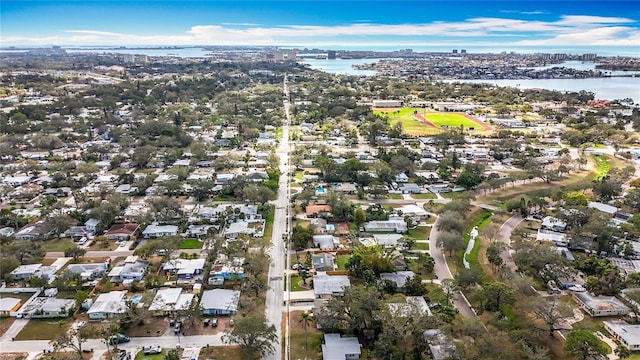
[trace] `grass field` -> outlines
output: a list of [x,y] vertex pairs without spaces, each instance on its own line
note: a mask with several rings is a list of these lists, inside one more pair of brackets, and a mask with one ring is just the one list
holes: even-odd
[[414,119],[414,112],[416,111],[420,112],[422,109],[414,108],[402,108],[400,109],[373,109],[374,114],[375,114],[387,117],[391,126],[392,126],[399,122],[401,123],[404,132],[409,135],[416,136],[433,135],[440,132],[438,129],[428,125],[418,120]]
[[458,128],[462,125],[465,129],[472,128],[480,130],[480,125],[472,120],[460,114],[456,113],[425,113],[425,118],[436,126],[441,127]]
[[62,238],[60,239],[56,239],[44,241],[42,243],[42,249],[48,252],[62,252],[69,248],[75,247],[78,245],[68,238]]
[[214,359],[225,360],[229,360],[242,359],[246,358],[244,351],[238,346],[214,346],[206,347],[202,348],[197,359],[202,360]]
[[476,121],[462,113],[437,112],[433,113],[425,113],[423,109],[417,108],[408,108],[392,109],[374,109],[375,114],[383,116],[387,118],[391,126],[401,122],[404,132],[409,135],[416,136],[432,135],[438,133],[444,128],[458,128],[462,126],[466,129],[472,128],[476,131],[490,131],[492,127],[482,122]]
[[427,193],[413,194],[410,196],[414,199],[419,199],[423,200],[436,199],[437,197],[435,194],[430,192],[431,193]]
[[186,239],[180,244],[179,249],[198,249],[202,248],[202,242],[201,242],[197,239]]
[[70,325],[66,319],[57,320],[53,319],[31,319],[18,335],[15,338],[15,340],[50,340],[53,334],[59,333],[62,331],[67,331]]
[[593,156],[595,163],[596,161],[596,174],[594,177],[595,180],[600,180],[605,177],[606,177],[611,167],[610,163],[604,156],[600,155],[595,155]]

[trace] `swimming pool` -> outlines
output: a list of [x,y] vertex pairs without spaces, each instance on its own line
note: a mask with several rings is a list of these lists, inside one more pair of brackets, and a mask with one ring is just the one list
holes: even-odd
[[131,297],[130,300],[132,304],[138,304],[142,298],[142,295],[135,295]]

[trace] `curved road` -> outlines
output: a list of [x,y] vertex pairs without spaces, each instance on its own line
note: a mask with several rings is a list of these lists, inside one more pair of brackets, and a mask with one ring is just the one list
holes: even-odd
[[501,254],[501,256],[505,264],[509,267],[511,271],[515,272],[517,271],[517,267],[513,260],[511,255],[510,242],[511,235],[514,229],[524,220],[520,214],[516,214],[518,215],[514,215],[502,224],[500,228],[497,236],[497,240],[507,245]]
[[[437,240],[441,232],[436,228],[439,220],[438,218],[432,226],[429,241],[429,247],[431,255],[435,260],[434,271],[438,279],[442,280],[449,279],[453,279],[453,276],[448,266],[444,253],[441,248],[437,246]],[[476,315],[465,296],[461,291],[457,291],[454,296],[453,300],[453,304],[464,317],[475,317]]]

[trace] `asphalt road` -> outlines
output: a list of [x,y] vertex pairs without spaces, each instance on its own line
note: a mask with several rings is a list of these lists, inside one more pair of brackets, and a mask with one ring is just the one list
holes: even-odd
[[[446,261],[445,255],[440,247],[437,246],[437,240],[440,234],[437,228],[438,220],[432,225],[429,242],[430,241],[429,248],[431,255],[435,260],[434,271],[440,281],[447,279],[454,279]],[[474,317],[476,315],[463,293],[459,291],[453,296],[453,304],[464,317]]]
[[510,242],[511,234],[518,224],[524,220],[521,215],[517,214],[508,219],[500,228],[498,233],[497,240],[505,244],[506,246],[504,250],[501,254],[501,256],[505,264],[509,267],[511,271],[516,272],[517,267],[512,258],[510,250]]
[[[147,347],[152,346],[160,346],[164,348],[175,348],[179,343],[181,347],[203,347],[208,345],[213,346],[221,346],[225,345],[222,339],[222,331],[220,333],[213,335],[179,336],[169,335],[158,337],[141,337],[131,338],[130,342],[118,345],[118,348],[131,351],[138,350],[143,346]],[[29,341],[4,341],[0,342],[0,351],[5,352],[38,352],[51,349],[50,341],[46,340],[31,340]],[[103,340],[99,339],[91,339],[83,343],[83,349],[106,350],[107,346]]]
[[[288,234],[289,202],[289,153],[290,149],[289,138],[289,102],[285,99],[284,106],[286,120],[282,127],[282,136],[279,147],[277,148],[276,153],[280,158],[280,169],[282,173],[280,177],[277,199],[275,201],[275,212],[272,236],[272,244],[270,250],[270,255],[271,261],[269,269],[269,288],[266,295],[266,317],[269,323],[274,324],[277,330],[278,338],[278,344],[274,346],[276,351],[270,356],[264,358],[267,359],[280,360],[283,358],[282,351],[282,322],[284,291],[284,283],[283,278],[285,267],[285,262],[286,244],[282,236]],[[288,91],[285,76],[284,87],[285,96]]]

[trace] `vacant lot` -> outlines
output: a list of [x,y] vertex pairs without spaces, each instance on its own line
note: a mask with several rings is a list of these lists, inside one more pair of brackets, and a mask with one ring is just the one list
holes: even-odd
[[180,244],[179,249],[198,249],[202,248],[202,242],[197,239],[186,239]]
[[247,356],[239,346],[213,346],[211,347],[206,347],[202,348],[199,354],[199,360],[207,360],[211,359],[222,360],[230,360],[243,359]]
[[41,246],[44,251],[51,252],[62,252],[68,248],[72,248],[78,245],[68,238],[63,238],[61,239],[57,239],[49,240],[41,242]]
[[15,340],[51,340],[54,335],[63,331],[67,331],[70,325],[67,321],[67,319],[31,319],[23,329],[15,338]]

